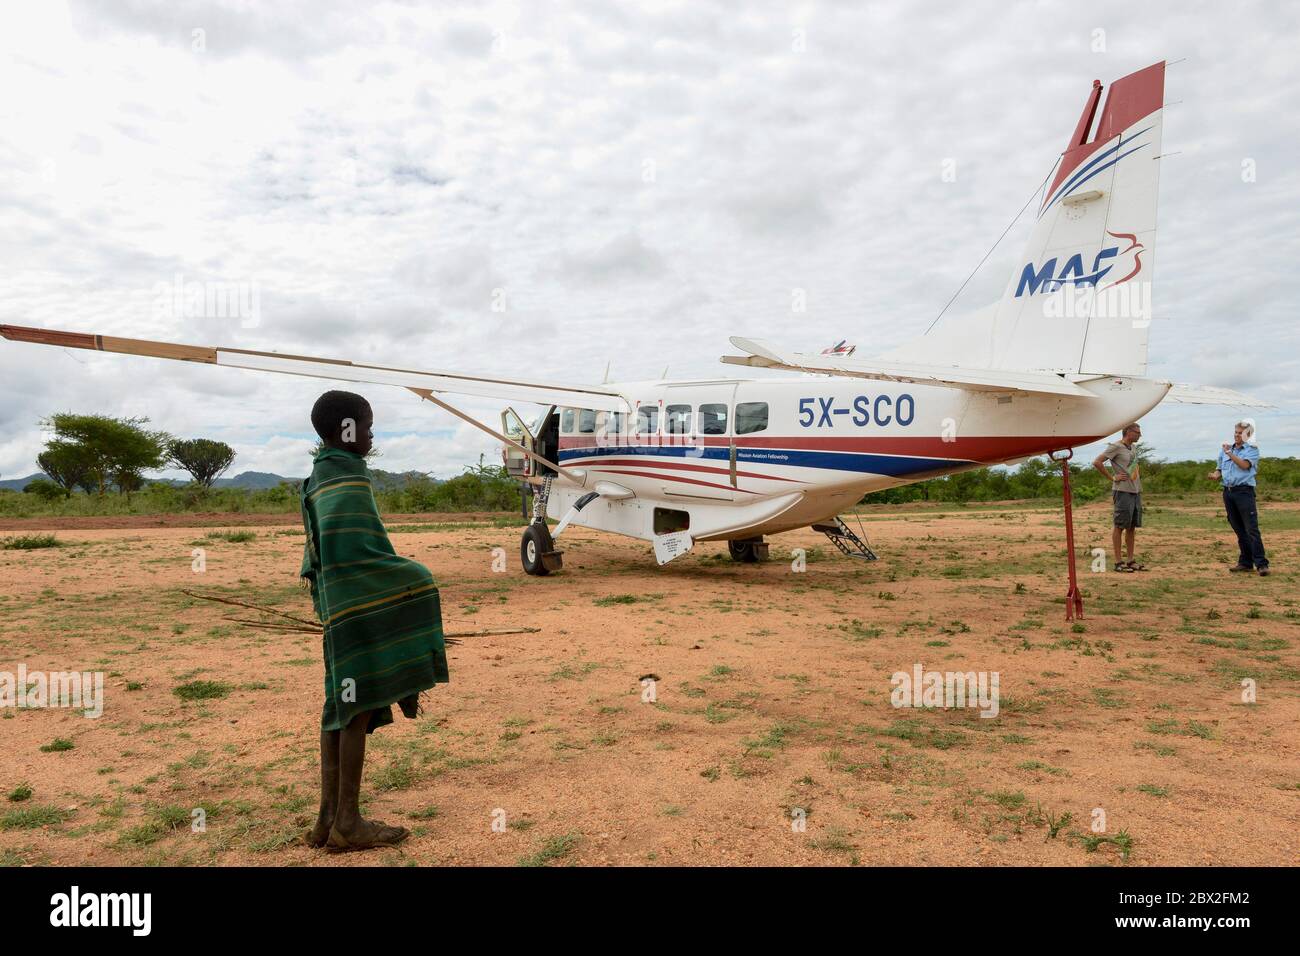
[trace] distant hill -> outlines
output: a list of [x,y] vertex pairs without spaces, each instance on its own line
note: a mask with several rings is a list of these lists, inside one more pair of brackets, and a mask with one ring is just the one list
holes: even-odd
[[0,489],[4,489],[18,491],[22,491],[28,483],[35,479],[47,477],[43,473],[37,472],[22,478],[0,480]]
[[[303,478],[288,478],[272,473],[246,471],[229,478],[219,478],[214,482],[213,487],[220,488],[241,488],[254,490],[278,487],[281,482],[289,482],[296,483],[301,482]],[[176,484],[187,484],[185,480],[177,480]]]

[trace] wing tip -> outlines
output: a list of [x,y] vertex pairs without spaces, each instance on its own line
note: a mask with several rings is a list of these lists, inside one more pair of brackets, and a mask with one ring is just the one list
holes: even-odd
[[93,334],[11,325],[0,325],[0,336],[8,340],[63,347],[72,347],[95,350],[101,347],[99,337]]

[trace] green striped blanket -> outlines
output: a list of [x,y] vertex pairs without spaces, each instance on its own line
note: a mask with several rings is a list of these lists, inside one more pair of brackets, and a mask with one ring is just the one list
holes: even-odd
[[369,731],[393,721],[391,705],[399,702],[406,717],[415,717],[419,693],[449,679],[442,629],[439,594],[428,568],[395,553],[378,512],[364,458],[346,450],[324,447],[316,456],[312,473],[302,486],[302,512],[307,541],[300,575],[309,581],[316,612],[324,628],[325,694],[322,729],[343,729],[358,713],[373,710]]

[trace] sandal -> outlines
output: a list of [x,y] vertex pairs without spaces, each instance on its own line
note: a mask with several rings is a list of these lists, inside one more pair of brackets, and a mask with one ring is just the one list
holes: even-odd
[[1146,566],[1140,562],[1136,561],[1128,561],[1129,571],[1138,572],[1143,572],[1148,570]]
[[336,829],[332,829],[325,845],[327,853],[340,853],[395,846],[405,840],[411,834],[405,827],[391,826],[374,821],[369,836],[349,841]]
[[1122,573],[1129,573],[1135,570],[1129,563],[1123,562],[1117,562],[1114,571]]

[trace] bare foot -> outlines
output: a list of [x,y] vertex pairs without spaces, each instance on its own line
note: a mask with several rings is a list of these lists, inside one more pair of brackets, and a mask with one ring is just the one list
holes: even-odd
[[400,843],[409,836],[409,832],[405,827],[387,825],[377,821],[358,820],[355,825],[341,830],[336,822],[330,832],[325,847],[328,852],[335,853],[394,846]]

